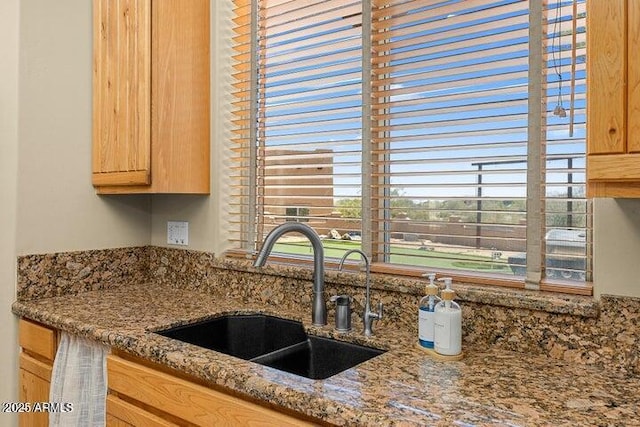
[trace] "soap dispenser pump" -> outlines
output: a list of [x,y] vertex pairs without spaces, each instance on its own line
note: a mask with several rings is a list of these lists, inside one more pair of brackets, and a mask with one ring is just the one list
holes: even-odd
[[418,327],[419,337],[419,344],[423,347],[433,349],[434,347],[434,311],[436,306],[440,301],[438,294],[439,289],[434,283],[436,277],[436,273],[428,273],[423,275],[429,279],[429,283],[425,287],[425,296],[419,301],[419,323]]
[[452,278],[450,277],[443,277],[437,280],[440,282],[444,284],[444,289],[447,290],[452,290]]
[[447,287],[441,292],[442,301],[437,304],[434,311],[434,348],[436,352],[442,355],[451,356],[459,355],[462,351],[461,344],[462,332],[461,328],[462,318],[461,307],[454,301],[455,295],[455,291],[451,289],[451,278],[442,279]]

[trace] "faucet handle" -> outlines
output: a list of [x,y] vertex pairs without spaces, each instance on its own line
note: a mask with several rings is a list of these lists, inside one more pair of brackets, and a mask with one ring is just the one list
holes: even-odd
[[375,318],[379,320],[383,318],[383,303],[381,302],[379,302],[377,306],[378,310],[377,309],[377,313],[372,313]]

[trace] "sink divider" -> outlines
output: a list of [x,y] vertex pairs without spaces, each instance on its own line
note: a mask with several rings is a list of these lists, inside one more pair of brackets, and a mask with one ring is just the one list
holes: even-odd
[[305,340],[291,345],[262,355],[257,356],[248,360],[260,364],[269,363],[283,356],[289,355],[309,346],[309,337]]

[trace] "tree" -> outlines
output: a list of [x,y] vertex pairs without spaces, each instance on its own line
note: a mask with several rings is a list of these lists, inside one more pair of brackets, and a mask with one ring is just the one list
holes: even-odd
[[350,198],[348,199],[340,199],[337,201],[336,208],[341,214],[343,218],[362,218],[361,198]]

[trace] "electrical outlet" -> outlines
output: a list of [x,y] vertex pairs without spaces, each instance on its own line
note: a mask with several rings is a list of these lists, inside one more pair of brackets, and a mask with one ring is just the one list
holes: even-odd
[[167,243],[174,245],[181,245],[188,246],[188,221],[167,221]]

